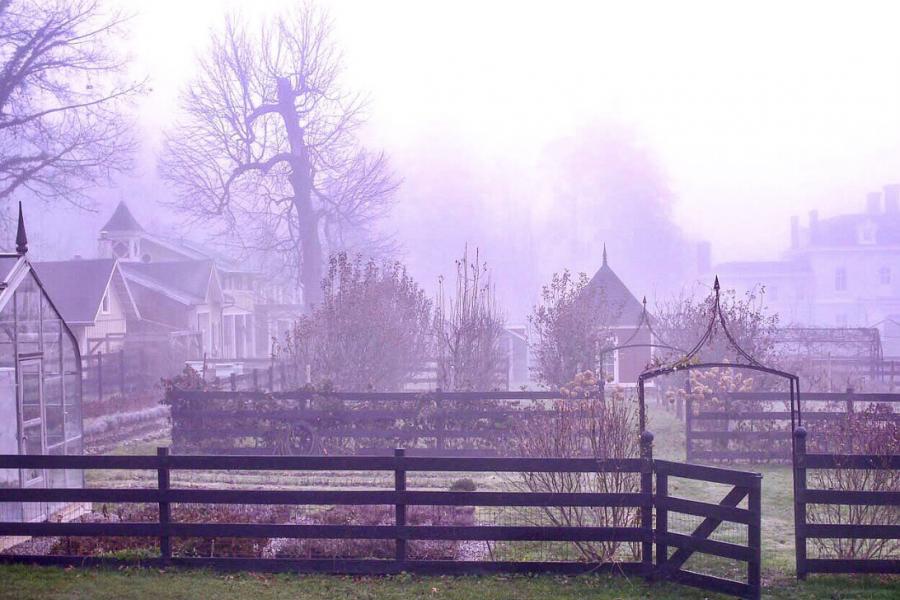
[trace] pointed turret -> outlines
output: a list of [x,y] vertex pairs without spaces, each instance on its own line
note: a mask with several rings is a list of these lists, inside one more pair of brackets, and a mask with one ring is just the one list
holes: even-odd
[[18,221],[16,240],[16,250],[17,254],[23,255],[27,253],[28,247],[27,237],[25,228],[22,204],[20,200],[19,204]]
[[603,246],[602,261],[602,266],[607,266],[607,252],[606,245],[604,242]]
[[102,232],[139,232],[144,230],[134,217],[124,201],[120,201],[117,207],[112,215],[105,225],[101,229]]

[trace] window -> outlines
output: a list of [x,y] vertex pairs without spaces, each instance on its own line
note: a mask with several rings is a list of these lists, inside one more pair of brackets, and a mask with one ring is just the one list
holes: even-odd
[[609,383],[614,383],[618,381],[617,374],[617,350],[611,350],[601,354],[601,374],[605,381]]
[[115,242],[113,245],[113,252],[116,257],[121,258],[129,258],[130,254],[129,246],[125,243],[121,242]]
[[111,310],[110,308],[110,304],[109,289],[104,294],[101,303],[101,314],[109,314]]
[[879,280],[881,285],[891,285],[891,272],[890,268],[885,266],[879,269]]
[[845,267],[840,267],[835,270],[835,280],[834,285],[836,291],[846,291],[847,287],[847,275]]

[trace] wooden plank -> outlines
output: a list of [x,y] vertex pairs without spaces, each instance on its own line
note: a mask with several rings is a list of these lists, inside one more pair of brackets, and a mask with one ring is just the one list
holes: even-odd
[[625,562],[618,563],[525,561],[453,561],[409,560],[402,564],[392,560],[331,558],[325,559],[291,559],[174,557],[165,564],[158,558],[144,559],[121,559],[106,557],[25,555],[0,555],[0,563],[58,566],[116,568],[136,565],[156,568],[167,566],[210,569],[222,572],[248,571],[257,572],[290,572],[362,575],[386,575],[407,572],[419,574],[450,575],[505,573],[550,573],[562,575],[578,575],[592,573],[614,573],[626,575],[638,575],[641,569],[640,563]]
[[752,591],[746,583],[680,569],[668,575],[671,580],[681,584],[709,591],[743,597],[754,597]]
[[830,504],[888,506],[900,506],[900,492],[886,491],[869,491],[835,490],[808,489],[803,491],[798,500],[810,504]]
[[679,548],[668,561],[667,576],[671,569],[679,569],[687,559],[682,560],[682,556],[687,555],[688,557],[695,552],[699,552],[740,561],[750,561],[753,556],[752,550],[746,546],[702,538],[697,536],[669,532],[662,535],[660,541]]
[[692,437],[697,440],[733,440],[737,441],[750,439],[751,440],[772,440],[791,439],[792,435],[790,431],[708,431],[695,429],[692,433]]
[[650,506],[653,497],[638,493],[542,493],[520,492],[460,492],[361,490],[338,491],[334,490],[285,491],[279,490],[241,490],[173,489],[163,492],[152,489],[138,490],[102,489],[33,489],[0,490],[0,501],[7,498],[25,501],[164,502],[202,504],[334,505],[390,505],[394,504],[448,506],[530,506],[631,507]]
[[668,496],[656,498],[656,506],[669,511],[705,517],[713,517],[720,520],[744,524],[750,524],[754,518],[753,513],[746,509]]
[[89,523],[67,522],[16,523],[2,522],[0,526],[0,534],[20,536],[63,536],[158,537],[162,535],[182,537],[352,539],[458,540],[509,541],[603,541],[640,542],[650,540],[653,533],[637,527],[562,527],[506,526],[417,526],[396,527],[392,525],[320,525],[221,523],[171,523],[166,526],[156,523]]
[[896,455],[844,455],[822,454],[805,454],[805,466],[809,469],[832,469],[836,468],[851,469],[900,469],[900,454]]
[[662,460],[655,460],[654,465],[657,471],[671,476],[727,484],[748,486],[752,484],[762,476],[760,474],[723,468],[692,464],[680,463]]
[[[584,458],[511,458],[389,457],[321,456],[209,456],[173,455],[167,458],[171,470],[223,470],[390,471],[399,468],[409,471],[476,472],[640,472],[641,459],[617,459],[599,460]],[[75,455],[59,456],[37,455],[0,455],[0,468],[93,469],[111,469],[156,470],[161,465],[157,456],[91,456]]]
[[900,525],[871,525],[849,524],[812,524],[808,523],[803,526],[805,538],[846,538],[869,539],[900,539]]
[[808,572],[825,573],[830,573],[834,574],[843,573],[870,574],[900,574],[900,559],[807,559],[806,563]]

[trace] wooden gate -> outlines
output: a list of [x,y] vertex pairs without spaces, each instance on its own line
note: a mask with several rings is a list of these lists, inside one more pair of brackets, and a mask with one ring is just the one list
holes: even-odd
[[[656,542],[656,571],[658,579],[675,581],[687,585],[746,598],[760,598],[761,548],[761,474],[706,466],[655,460],[656,482],[655,506],[656,512],[655,538]],[[678,478],[733,486],[717,504],[674,496],[669,493],[669,478]],[[695,552],[746,563],[746,580],[742,581],[685,569],[685,565]],[[747,527],[746,542],[726,541],[710,539],[723,523],[732,523]],[[671,530],[669,517],[671,513],[703,517],[702,521],[689,532]],[[746,508],[739,507],[746,497]]]

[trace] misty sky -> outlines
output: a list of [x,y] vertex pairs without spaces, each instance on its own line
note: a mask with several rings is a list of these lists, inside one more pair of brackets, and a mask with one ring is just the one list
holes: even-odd
[[[678,2],[370,1],[336,0],[325,2],[336,22],[336,42],[343,48],[348,86],[369,92],[372,112],[366,141],[389,152],[400,175],[413,166],[425,143],[452,149],[463,160],[512,174],[531,170],[547,145],[592,121],[617,122],[634,129],[659,161],[675,195],[674,218],[690,238],[711,240],[715,260],[773,257],[787,245],[788,217],[817,207],[825,215],[862,208],[866,191],[900,179],[900,48],[897,31],[900,4],[888,2]],[[169,193],[154,177],[154,151],[177,109],[178,92],[195,73],[195,56],[202,52],[210,27],[218,27],[227,9],[239,8],[249,19],[285,4],[279,1],[164,0],[119,0],[137,13],[128,42],[136,74],[148,74],[154,91],[140,103],[140,117],[146,142],[136,179],[103,196],[105,203],[139,194],[134,211],[149,221],[158,218],[148,198]],[[570,266],[587,269],[596,260]]]

